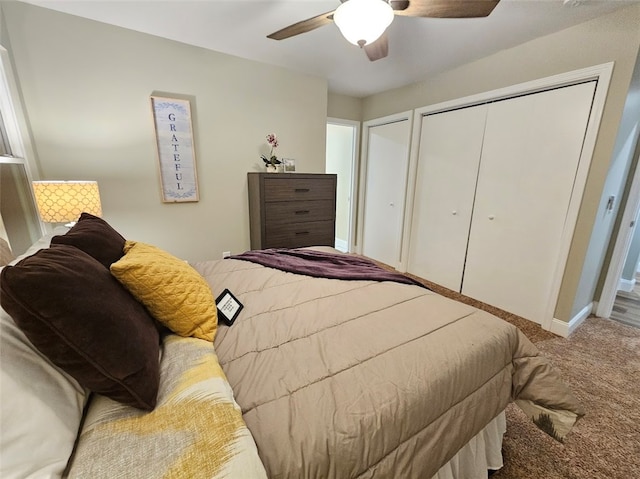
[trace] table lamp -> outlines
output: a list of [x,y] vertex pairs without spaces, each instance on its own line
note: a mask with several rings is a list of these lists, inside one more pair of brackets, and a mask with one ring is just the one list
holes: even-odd
[[53,223],[69,222],[65,226],[73,226],[83,211],[99,217],[102,213],[98,185],[96,181],[33,181],[33,187],[39,214],[43,221]]

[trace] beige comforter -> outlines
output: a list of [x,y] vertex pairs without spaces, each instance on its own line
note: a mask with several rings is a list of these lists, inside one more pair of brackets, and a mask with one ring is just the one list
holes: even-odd
[[195,268],[209,281],[215,297],[227,287],[244,305],[244,309],[232,327],[220,326],[214,344],[220,363],[232,387],[270,478],[429,478],[514,398],[548,432],[561,440],[582,412],[579,404],[527,338],[513,326],[485,312],[445,298],[421,287],[384,282],[319,279],[280,271],[244,261],[229,259],[195,264]]

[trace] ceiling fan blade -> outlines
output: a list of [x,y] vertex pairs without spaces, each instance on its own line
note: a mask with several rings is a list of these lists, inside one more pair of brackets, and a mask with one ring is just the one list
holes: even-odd
[[382,36],[373,43],[364,45],[364,49],[370,61],[375,61],[383,58],[388,55],[388,37],[385,31]]
[[333,15],[334,11],[330,11],[311,18],[295,23],[286,27],[267,36],[267,38],[278,40],[285,39],[300,34],[308,32],[333,22]]
[[468,18],[485,17],[489,15],[501,0],[410,0],[408,7],[402,10],[396,10],[393,12],[397,15],[419,17],[454,18]]

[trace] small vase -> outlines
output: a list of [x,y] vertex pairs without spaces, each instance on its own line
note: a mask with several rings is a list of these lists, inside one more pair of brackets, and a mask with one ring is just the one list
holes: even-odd
[[267,164],[266,167],[266,172],[269,173],[277,173],[278,171],[277,165],[269,164]]

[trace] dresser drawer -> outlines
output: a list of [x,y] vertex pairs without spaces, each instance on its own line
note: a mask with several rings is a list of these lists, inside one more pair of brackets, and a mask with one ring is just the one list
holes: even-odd
[[264,248],[290,248],[310,246],[333,246],[335,242],[335,230],[334,221],[323,221],[299,223],[274,225],[267,225],[266,230],[266,238]]
[[292,201],[330,199],[335,199],[335,181],[328,178],[302,178],[292,180],[288,178],[264,178],[264,202]]
[[272,225],[288,223],[313,222],[316,221],[328,221],[333,220],[334,214],[334,202],[331,200],[304,200],[306,201],[288,202],[273,202],[265,204],[265,219],[267,225]]

